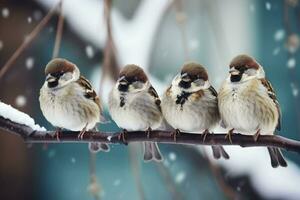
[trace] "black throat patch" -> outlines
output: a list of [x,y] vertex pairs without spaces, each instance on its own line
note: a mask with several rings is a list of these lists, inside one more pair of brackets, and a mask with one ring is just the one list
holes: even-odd
[[192,93],[187,92],[183,91],[182,92],[180,95],[177,95],[176,104],[180,104],[181,106],[181,110],[184,104],[188,98]]
[[120,107],[123,107],[125,104],[125,97],[124,96],[120,96]]

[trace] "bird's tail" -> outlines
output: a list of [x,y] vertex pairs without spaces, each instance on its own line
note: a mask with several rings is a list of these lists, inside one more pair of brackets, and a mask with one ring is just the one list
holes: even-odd
[[[100,151],[107,152],[111,151],[110,150],[110,149],[109,145],[105,143],[95,142],[90,142],[89,145],[89,150],[92,152],[96,153]],[[98,128],[96,126],[91,130],[95,131],[98,131]]]
[[213,145],[212,147],[213,155],[215,159],[220,159],[222,156],[224,159],[228,159],[230,158],[226,151],[225,150],[221,145]]
[[287,163],[284,158],[282,154],[280,149],[278,148],[272,147],[268,147],[268,151],[270,156],[271,162],[271,164],[273,168],[277,168],[278,166],[287,167]]
[[151,160],[158,162],[164,161],[163,160],[163,156],[161,154],[158,146],[157,143],[153,142],[145,142],[143,143],[144,149],[144,161],[146,162],[153,161]]

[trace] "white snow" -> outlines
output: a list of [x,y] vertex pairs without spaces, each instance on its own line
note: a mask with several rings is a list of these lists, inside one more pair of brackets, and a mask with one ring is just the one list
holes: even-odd
[[[212,152],[210,147],[198,147],[199,152],[203,152],[204,148],[208,155],[211,161],[225,168],[229,172],[225,176],[249,175],[251,181],[253,186],[263,197],[271,199],[286,199],[293,200],[300,196],[299,184],[300,180],[300,168],[295,164],[287,159],[288,164],[288,168],[279,167],[274,169],[271,165],[269,155],[266,147],[250,147],[244,148],[237,146],[224,146],[225,149],[230,156],[230,160],[219,159],[221,160],[215,160],[213,157]],[[222,132],[226,132],[228,131],[219,127],[214,130],[215,133]]]
[[30,24],[32,21],[32,17],[28,17],[27,20],[28,23]]
[[88,58],[93,58],[95,53],[94,52],[94,48],[92,46],[88,45],[87,47],[86,45],[85,51]]
[[18,107],[22,107],[26,105],[27,101],[26,97],[22,95],[18,95],[15,100],[15,102]]
[[2,11],[2,17],[4,18],[8,18],[10,13],[9,9],[7,8],[3,8]]
[[23,124],[30,127],[34,130],[39,131],[46,131],[46,129],[45,128],[40,126],[37,124],[35,124],[35,121],[28,115],[2,102],[0,102],[0,116],[1,116],[6,119],[8,119],[14,122],[18,123]]
[[26,68],[29,70],[33,68],[34,64],[34,58],[30,57],[28,57],[25,62]]
[[171,161],[175,161],[177,157],[175,153],[174,152],[170,152],[169,154],[169,158]]
[[107,139],[109,141],[111,141],[112,137],[113,136],[108,136]]
[[287,62],[287,67],[291,69],[294,68],[295,68],[296,64],[296,59],[294,58],[289,58]]
[[274,40],[277,41],[282,41],[280,40],[284,39],[285,35],[285,31],[282,29],[280,29],[276,31],[274,35]]
[[298,96],[299,92],[299,90],[297,86],[293,83],[291,83],[291,87],[293,96],[296,97]]
[[270,2],[266,2],[265,7],[267,8],[265,9],[269,11],[270,10],[271,10],[272,5],[271,4]]
[[186,177],[186,173],[182,171],[178,173],[177,174],[175,177],[175,182],[179,184],[183,182],[184,181]]

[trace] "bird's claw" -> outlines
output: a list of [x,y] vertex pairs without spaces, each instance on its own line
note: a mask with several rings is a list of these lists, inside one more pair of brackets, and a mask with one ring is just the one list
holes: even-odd
[[177,137],[179,137],[181,133],[179,129],[175,129],[175,131],[171,133],[171,136],[173,136],[174,143],[175,142],[177,141]]
[[207,135],[211,133],[206,129],[202,134],[203,138],[203,142],[205,142]]
[[121,140],[126,146],[128,144],[126,140],[127,131],[128,130],[124,129],[123,130],[118,136],[118,140]]
[[231,137],[233,133],[233,130],[235,129],[230,129],[232,130],[229,130],[225,137],[225,139],[229,139],[229,140],[232,145],[232,137]]

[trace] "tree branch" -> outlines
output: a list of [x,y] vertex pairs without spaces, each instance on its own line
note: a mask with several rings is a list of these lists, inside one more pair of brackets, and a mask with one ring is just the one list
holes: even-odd
[[143,131],[135,131],[129,132],[125,135],[126,143],[118,136],[123,132],[104,132],[86,131],[83,139],[79,139],[77,136],[80,132],[66,131],[61,131],[59,141],[53,136],[56,131],[35,131],[25,125],[16,123],[2,117],[0,117],[0,130],[4,130],[22,137],[25,142],[32,143],[77,143],[100,142],[122,144],[126,144],[132,142],[137,142],[150,141],[162,143],[177,144],[200,145],[237,145],[243,147],[268,146],[277,147],[300,153],[300,142],[280,136],[261,135],[256,142],[252,136],[239,134],[232,134],[232,143],[224,137],[227,135],[223,133],[208,134],[204,142],[203,139],[202,134],[195,134],[182,132],[175,141],[171,131],[156,130],[152,131],[150,137],[147,137],[147,132]]

